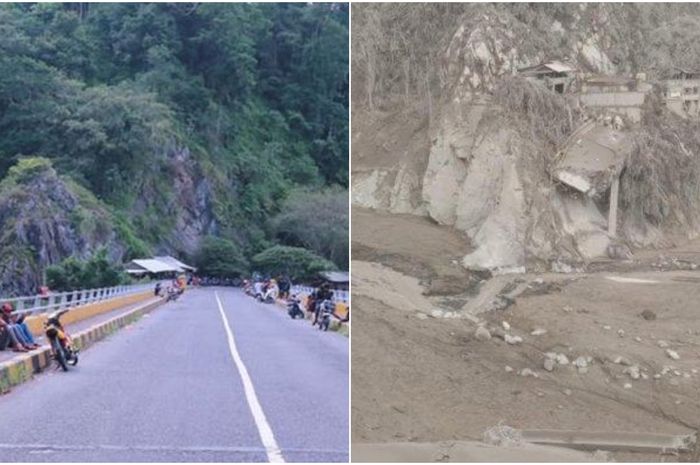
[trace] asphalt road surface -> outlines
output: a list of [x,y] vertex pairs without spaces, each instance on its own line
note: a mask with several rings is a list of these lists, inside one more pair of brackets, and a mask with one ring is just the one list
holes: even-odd
[[0,397],[0,462],[187,461],[348,461],[348,400],[349,378],[348,339],[336,333],[313,330],[308,321],[292,320],[278,307],[258,303],[238,290],[226,288],[189,289],[178,301],[166,304],[142,319],[81,353],[80,363],[67,373],[52,370]]

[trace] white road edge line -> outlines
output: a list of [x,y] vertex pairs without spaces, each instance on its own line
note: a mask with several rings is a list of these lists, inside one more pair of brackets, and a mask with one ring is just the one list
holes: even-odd
[[215,296],[224,325],[227,334],[229,349],[242,381],[247,401],[257,427],[262,442],[265,448],[269,462],[276,463],[284,463],[285,461],[261,406],[258,400],[252,381],[244,364],[237,350],[234,337],[227,318],[224,312],[222,304],[217,292],[215,290]]

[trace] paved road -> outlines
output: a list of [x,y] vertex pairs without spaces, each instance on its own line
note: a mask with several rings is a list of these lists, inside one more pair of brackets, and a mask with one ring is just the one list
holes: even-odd
[[[207,288],[190,290],[177,302],[166,304],[143,319],[83,352],[78,367],[67,373],[55,371],[40,376],[0,398],[0,462],[27,461],[146,461],[268,461],[277,457],[274,447],[278,447],[284,461],[348,461],[348,338],[312,329],[307,321],[291,320],[279,308],[258,303],[234,289]],[[231,341],[224,321],[231,327]]]

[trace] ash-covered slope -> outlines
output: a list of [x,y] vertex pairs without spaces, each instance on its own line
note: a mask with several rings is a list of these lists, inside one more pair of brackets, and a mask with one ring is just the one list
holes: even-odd
[[[363,58],[358,58],[359,84],[371,70],[374,86],[361,86],[353,110],[360,131],[353,135],[353,201],[359,205],[395,212],[427,215],[436,221],[466,231],[476,248],[463,262],[466,267],[498,269],[529,268],[567,270],[601,257],[629,257],[627,247],[669,244],[669,239],[695,235],[697,220],[698,155],[700,150],[692,130],[698,124],[672,115],[663,106],[658,90],[650,91],[639,122],[625,120],[621,127],[609,124],[615,115],[583,108],[575,97],[559,94],[515,76],[518,69],[553,59],[564,60],[581,74],[633,75],[643,71],[652,80],[683,56],[670,52],[678,30],[682,16],[693,12],[690,21],[700,17],[698,9],[672,8],[666,11],[638,5],[574,4],[548,6],[502,5],[469,5],[458,21],[450,23],[446,16],[426,25],[438,37],[449,33],[449,39],[434,41],[442,47],[431,50],[419,44],[404,60],[420,54],[437,57],[433,69],[424,69],[426,83],[413,100],[383,77],[381,65],[361,67]],[[622,170],[617,235],[608,234],[608,192],[598,192],[594,197],[582,194],[552,179],[552,170],[568,137],[583,124],[592,121],[631,141]],[[401,60],[388,46],[396,21],[389,22],[381,9],[369,9],[358,16],[358,30],[374,27],[383,30],[375,44],[377,55]],[[683,165],[682,188],[671,173]],[[367,88],[372,90],[373,109],[367,102]],[[670,30],[666,43],[658,38]],[[448,23],[452,32],[441,32]],[[408,12],[402,21],[411,21]]]

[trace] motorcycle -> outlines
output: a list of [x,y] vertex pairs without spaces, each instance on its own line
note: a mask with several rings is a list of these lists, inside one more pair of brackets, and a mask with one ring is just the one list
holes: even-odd
[[296,319],[297,316],[304,320],[304,313],[301,309],[299,300],[295,295],[288,301],[287,308],[288,314],[292,319]]
[[44,324],[45,328],[45,334],[50,343],[53,356],[57,363],[64,371],[68,371],[68,364],[75,366],[78,362],[78,355],[79,349],[73,347],[67,334],[60,323],[60,316],[69,310],[61,310],[48,315],[47,320]]
[[335,307],[334,303],[330,300],[325,300],[319,304],[320,306],[318,319],[317,323],[319,324],[319,330],[327,331],[329,329],[330,323]]
[[175,289],[171,287],[172,288],[168,288],[168,292],[166,300],[166,302],[174,301],[178,299],[184,292],[182,289]]

